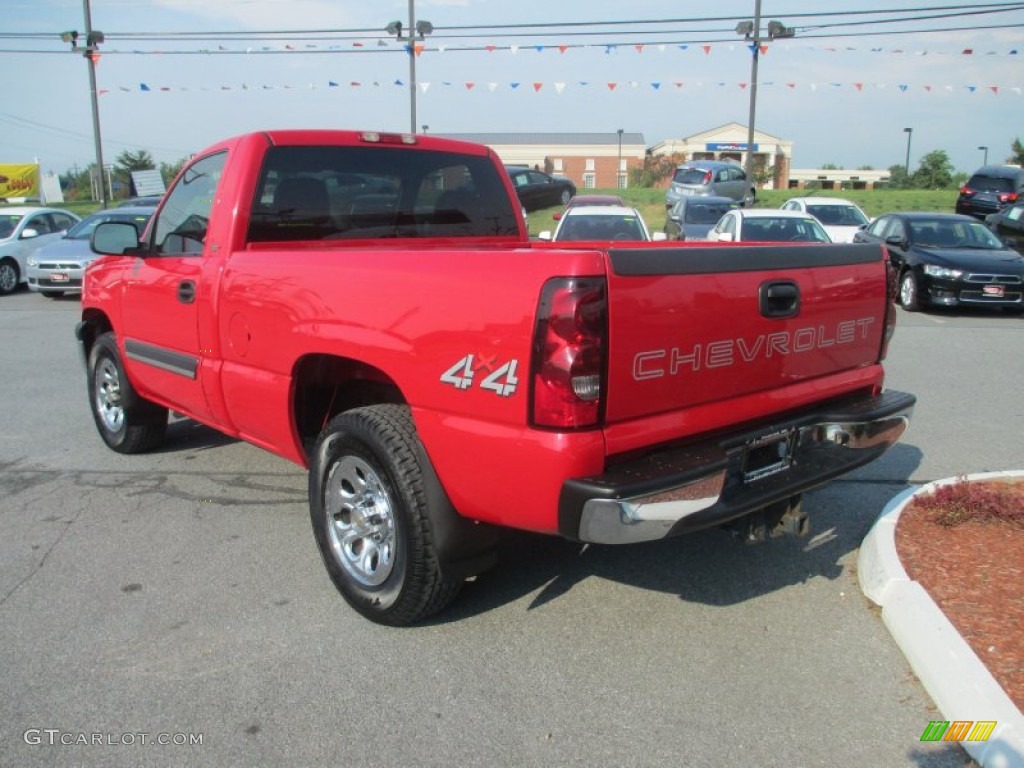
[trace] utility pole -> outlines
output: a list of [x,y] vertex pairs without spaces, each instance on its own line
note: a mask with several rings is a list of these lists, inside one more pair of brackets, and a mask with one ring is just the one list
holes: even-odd
[[84,47],[77,45],[79,35],[77,31],[68,31],[61,34],[61,41],[72,44],[72,53],[82,53],[88,62],[92,115],[100,203],[104,209],[108,206],[108,197],[103,182],[104,165],[102,151],[98,101],[98,92],[95,71],[96,63],[100,56],[98,52],[98,45],[104,41],[104,33],[92,29],[90,5],[88,0],[83,0],[86,38],[86,43]]

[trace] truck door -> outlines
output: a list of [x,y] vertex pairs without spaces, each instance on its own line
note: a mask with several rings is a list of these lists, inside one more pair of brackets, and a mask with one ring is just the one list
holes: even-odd
[[203,351],[199,348],[198,305],[201,288],[200,277],[206,250],[205,242],[209,217],[227,154],[220,152],[200,159],[187,168],[169,192],[149,230],[146,253],[127,269],[122,306],[124,327],[130,330],[124,339],[125,363],[132,381],[141,392],[151,394],[182,412],[201,418],[208,415],[201,378]]

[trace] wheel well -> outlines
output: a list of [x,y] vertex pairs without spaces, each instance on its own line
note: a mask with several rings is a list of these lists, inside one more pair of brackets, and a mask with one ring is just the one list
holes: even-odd
[[310,355],[299,361],[294,370],[293,381],[293,409],[295,426],[304,451],[308,455],[319,433],[330,419],[339,413],[358,407],[383,403],[404,404],[406,400],[393,380],[378,369],[360,361],[328,355]]
[[96,338],[103,334],[113,330],[112,325],[108,317],[98,310],[86,310],[83,314],[82,321],[83,319],[79,337],[87,361]]

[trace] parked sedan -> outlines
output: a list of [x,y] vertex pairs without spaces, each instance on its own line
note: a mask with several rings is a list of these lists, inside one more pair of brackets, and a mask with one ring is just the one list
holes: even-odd
[[40,247],[61,237],[64,231],[75,225],[81,218],[69,212],[54,208],[18,206],[0,208],[0,294],[8,294],[16,290],[19,284],[26,282],[26,262],[30,254]]
[[100,223],[109,222],[133,223],[140,237],[155,209],[153,206],[143,206],[129,207],[125,206],[98,212],[87,217],[68,230],[64,237],[43,246],[27,258],[27,276],[29,289],[54,299],[66,293],[80,293],[84,268],[99,256],[90,249],[90,239],[93,232]]
[[845,199],[826,197],[796,197],[783,203],[782,209],[804,212],[814,216],[823,226],[833,242],[851,243],[855,234],[860,228],[869,223],[869,218],[857,205]]
[[831,240],[821,224],[812,216],[806,213],[773,209],[756,209],[743,208],[728,211],[708,234],[708,241],[741,242],[809,242],[830,243]]
[[981,221],[966,215],[934,213],[894,213],[881,216],[856,235],[855,242],[882,243],[887,248],[898,275],[900,304],[907,312],[928,306],[949,307],[963,305],[1004,307],[1021,310],[1024,285],[1024,256],[1005,246]]
[[541,171],[525,167],[510,166],[506,168],[521,203],[526,212],[559,205],[567,205],[576,192],[576,187],[570,179],[553,177]]
[[695,197],[685,196],[678,200],[668,212],[664,229],[668,240],[699,241],[706,240],[709,232],[720,220],[728,212],[739,207],[739,203],[731,198],[716,196]]
[[639,212],[635,209],[622,206],[603,206],[571,206],[563,215],[554,233],[548,231],[540,232],[538,236],[540,240],[567,241],[640,241],[665,240],[665,235],[659,232],[651,235]]
[[1018,203],[997,213],[989,214],[985,219],[986,225],[1008,246],[1024,254],[1024,203]]

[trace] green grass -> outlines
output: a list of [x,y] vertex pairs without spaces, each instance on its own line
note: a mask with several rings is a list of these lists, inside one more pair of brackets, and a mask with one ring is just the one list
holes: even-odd
[[[953,212],[958,189],[953,188],[944,190],[896,189],[824,191],[816,190],[759,190],[756,207],[763,208],[778,208],[789,198],[801,196],[822,196],[839,197],[852,201],[863,209],[868,216],[872,218],[884,213],[909,210]],[[666,216],[664,204],[665,191],[661,189],[633,188],[624,190],[606,189],[584,190],[589,194],[618,194],[630,205],[638,209],[652,232],[662,231]],[[542,230],[553,230],[557,223],[552,219],[552,215],[562,209],[557,207],[531,212],[528,216],[529,233],[535,235]]]

